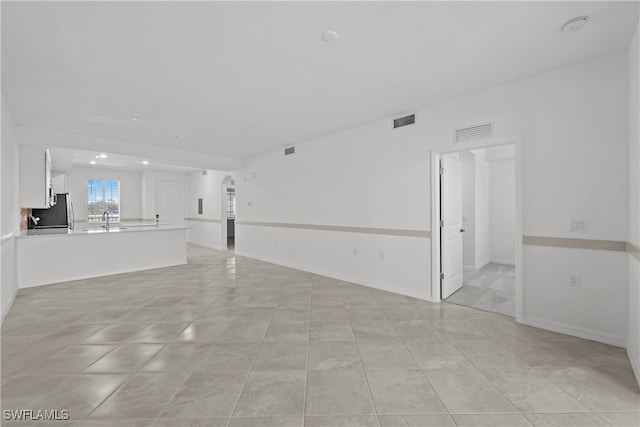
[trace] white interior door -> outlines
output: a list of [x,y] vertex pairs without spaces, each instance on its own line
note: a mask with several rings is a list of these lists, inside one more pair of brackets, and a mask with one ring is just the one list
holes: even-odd
[[157,183],[157,200],[156,213],[159,215],[160,223],[182,223],[184,219],[183,200],[183,187],[181,182],[175,181],[165,181],[159,180]]
[[441,191],[441,254],[442,258],[441,265],[441,272],[443,276],[441,283],[441,298],[445,299],[463,286],[463,276],[462,199],[461,164],[457,154],[443,155],[442,160]]

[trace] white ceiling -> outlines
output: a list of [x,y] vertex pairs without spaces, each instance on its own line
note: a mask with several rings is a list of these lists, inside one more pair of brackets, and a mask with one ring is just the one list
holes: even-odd
[[[593,1],[543,2],[21,2],[2,2],[2,91],[19,125],[115,139],[128,142],[240,158],[408,111],[419,107],[626,48],[638,21],[638,2]],[[558,30],[565,21],[582,14],[592,17],[588,27],[569,35]],[[340,35],[334,43],[321,42],[320,33],[332,29]]]
[[[192,167],[188,167],[154,158],[109,153],[108,151],[97,151],[73,149],[55,146],[50,148],[50,152],[52,161],[52,169],[55,171],[67,171],[73,167],[109,169],[136,171],[143,171],[148,170],[187,173],[193,172],[199,169]],[[100,157],[101,153],[107,157]],[[148,164],[142,164],[143,160]]]

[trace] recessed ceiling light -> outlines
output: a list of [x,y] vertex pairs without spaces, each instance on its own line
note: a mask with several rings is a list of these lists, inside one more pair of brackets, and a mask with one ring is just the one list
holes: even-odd
[[91,163],[89,164],[95,165],[96,163],[97,162],[93,160],[89,162]]
[[325,31],[321,33],[321,39],[325,42],[332,42],[336,40],[338,38],[338,34],[334,31]]
[[143,161],[142,162],[143,165],[148,165],[149,163],[149,162],[145,160]]
[[133,121],[138,122],[140,122],[142,119],[139,117],[135,117],[134,116]]
[[107,154],[101,153],[100,155],[99,153],[99,158],[107,158],[108,156]]
[[588,23],[589,17],[587,16],[582,16],[571,19],[561,26],[561,31],[565,33],[569,33],[574,32],[582,28]]

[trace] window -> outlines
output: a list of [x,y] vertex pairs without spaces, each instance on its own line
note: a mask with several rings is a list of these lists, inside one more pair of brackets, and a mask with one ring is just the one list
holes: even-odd
[[88,179],[88,195],[87,218],[88,222],[93,222],[102,221],[103,213],[108,210],[110,221],[120,222],[120,182],[116,180],[110,180]]
[[235,193],[235,189],[228,188],[227,191],[227,218],[230,219],[235,219],[236,215]]

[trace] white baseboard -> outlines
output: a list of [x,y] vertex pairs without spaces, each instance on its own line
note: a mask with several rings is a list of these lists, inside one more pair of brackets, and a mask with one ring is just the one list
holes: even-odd
[[603,343],[624,348],[626,345],[627,338],[623,337],[606,334],[600,332],[582,328],[556,322],[533,318],[527,316],[523,316],[520,323],[527,325],[568,335]]
[[634,373],[637,381],[640,386],[640,355],[636,354],[635,355],[633,351],[628,345],[626,349],[626,350]]
[[220,251],[228,250],[226,249],[228,248],[223,248],[220,246],[211,245],[203,243],[195,242],[191,241],[187,241],[187,243],[188,243],[199,246]]
[[475,266],[475,270],[477,271],[480,270],[486,266],[490,263],[490,261],[486,261],[488,262],[482,263],[480,264]]
[[3,304],[1,317],[0,322],[1,323],[3,322],[6,316],[14,303],[19,291],[17,288],[9,300],[8,303]]
[[241,252],[236,249],[235,251],[236,255],[247,257],[274,264],[296,269],[315,274],[324,276],[343,281],[352,283],[380,290],[394,293],[430,302],[435,302],[430,297],[427,291],[423,294],[411,292],[393,287],[387,284],[366,280],[360,278],[352,277],[322,270],[311,267],[288,262],[276,259]]
[[490,261],[488,262],[493,263],[502,264],[515,266],[515,260],[497,259],[490,259]]
[[114,275],[124,274],[163,268],[188,264],[187,258],[186,260],[170,264],[151,264],[140,268],[132,269],[115,269],[107,274],[94,275],[90,274],[71,275],[62,282],[58,281],[49,283],[31,283],[26,285],[22,284],[20,285],[20,289],[25,289],[35,287],[53,285],[66,282],[91,279],[102,277],[106,277]]

